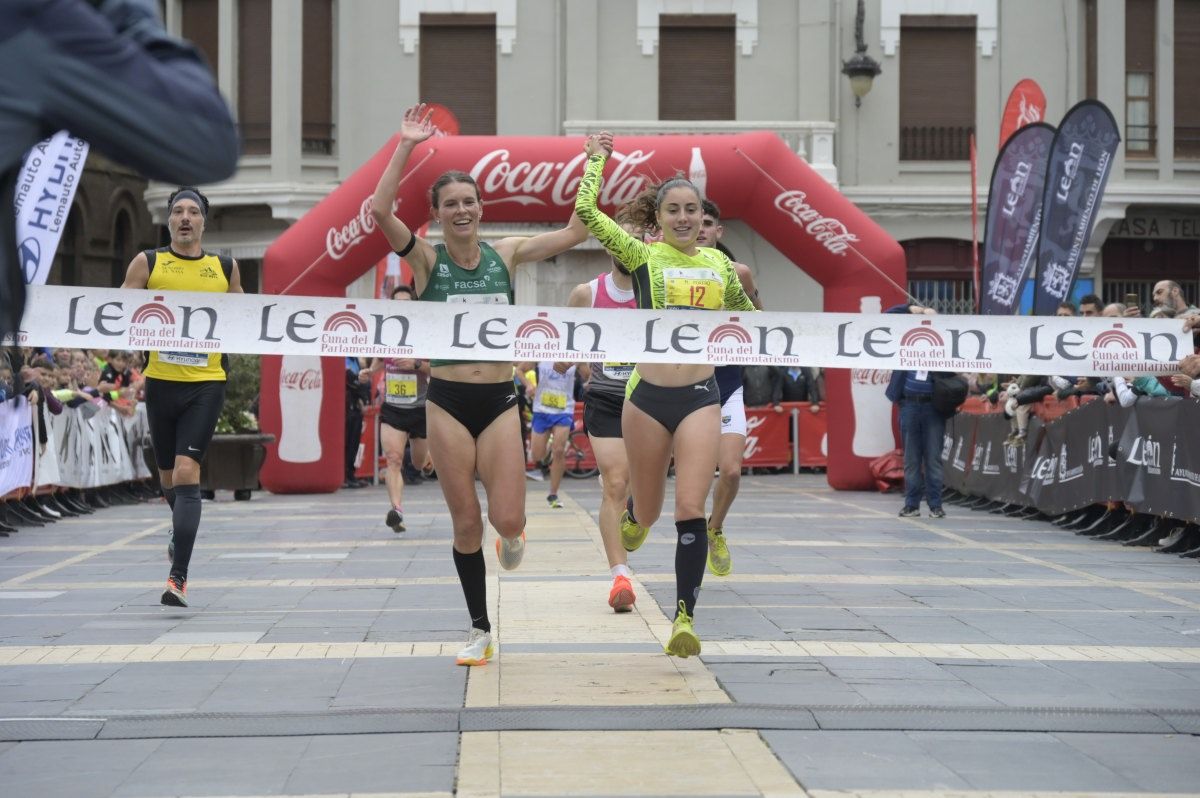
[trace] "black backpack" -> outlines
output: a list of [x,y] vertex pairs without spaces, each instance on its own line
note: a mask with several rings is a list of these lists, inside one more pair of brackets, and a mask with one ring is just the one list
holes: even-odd
[[968,381],[960,375],[949,373],[934,376],[931,403],[934,409],[944,416],[952,416],[965,401],[969,390]]

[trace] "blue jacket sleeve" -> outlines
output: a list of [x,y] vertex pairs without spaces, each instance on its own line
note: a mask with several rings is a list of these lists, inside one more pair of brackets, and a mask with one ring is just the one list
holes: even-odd
[[[885,391],[886,396],[892,403],[898,403],[902,400],[904,382],[909,372],[893,370],[889,383]],[[891,306],[884,312],[890,314],[909,313],[909,304],[905,303]]]
[[[12,166],[32,144],[62,128],[88,141],[96,151],[136,169],[145,177],[166,182],[196,184],[217,182],[235,173],[239,151],[238,136],[232,113],[218,91],[214,78],[195,47],[162,31],[156,20],[139,13],[111,20],[83,0],[12,0],[12,13],[0,21],[0,96],[5,97],[5,112],[0,119],[0,152],[5,170]],[[141,8],[138,3],[111,3],[116,9]]]
[[893,370],[889,383],[885,391],[886,396],[892,403],[899,403],[903,395],[903,388],[906,377],[909,372],[898,370]]

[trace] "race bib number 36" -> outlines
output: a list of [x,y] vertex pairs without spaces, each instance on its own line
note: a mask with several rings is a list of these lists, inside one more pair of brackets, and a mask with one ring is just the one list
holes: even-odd
[[666,293],[666,307],[717,310],[724,306],[724,284],[715,271],[705,268],[691,268],[687,269],[663,269]]
[[392,404],[406,404],[411,403],[417,398],[418,385],[417,376],[413,374],[396,374],[387,376],[386,385],[386,400]]

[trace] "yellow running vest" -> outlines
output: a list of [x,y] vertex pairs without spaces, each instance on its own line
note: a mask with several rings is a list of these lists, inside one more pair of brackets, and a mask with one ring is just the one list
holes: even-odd
[[[195,258],[180,255],[165,247],[145,253],[151,261],[147,290],[168,290],[226,292],[229,286],[220,257],[206,252]],[[221,353],[151,351],[144,376],[158,379],[183,382],[222,381],[227,380]]]

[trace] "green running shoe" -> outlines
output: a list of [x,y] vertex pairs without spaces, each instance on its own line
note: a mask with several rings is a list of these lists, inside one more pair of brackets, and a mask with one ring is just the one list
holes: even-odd
[[671,636],[664,650],[669,655],[683,658],[699,655],[701,651],[701,643],[693,628],[692,618],[688,616],[684,602],[679,600],[678,613],[673,623]]
[[732,569],[731,557],[722,529],[707,528],[708,546],[707,564],[709,571],[716,576],[726,576],[730,574]]
[[649,528],[643,527],[631,520],[628,509],[623,512],[620,521],[621,541],[624,549],[628,552],[633,552],[642,546],[649,534]]

